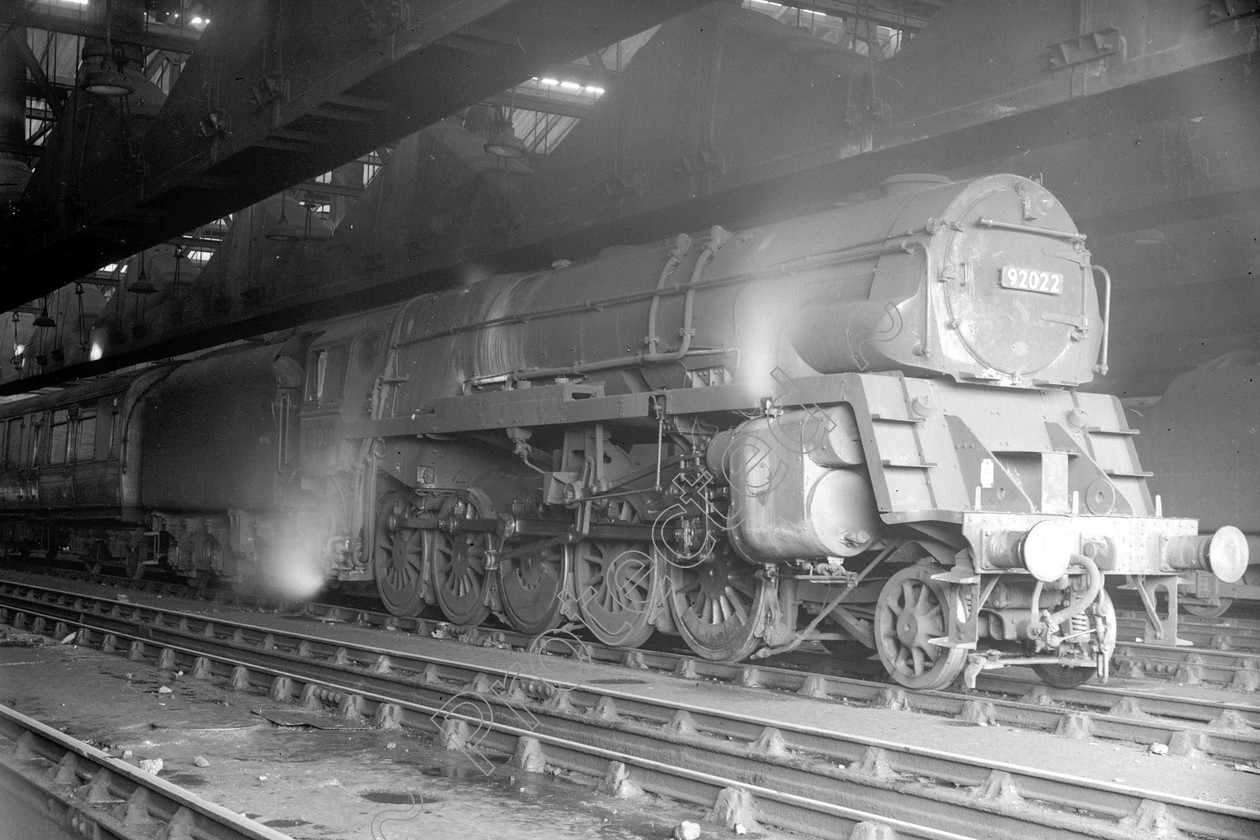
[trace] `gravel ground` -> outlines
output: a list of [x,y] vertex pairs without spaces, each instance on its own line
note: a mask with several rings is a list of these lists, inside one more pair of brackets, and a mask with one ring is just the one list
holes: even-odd
[[[160,760],[162,778],[301,840],[398,840],[443,837],[465,840],[529,840],[669,838],[683,820],[702,823],[705,811],[647,797],[624,800],[599,791],[593,779],[526,773],[498,763],[488,775],[459,753],[444,751],[426,737],[403,731],[372,730],[320,713],[306,714],[258,695],[237,693],[184,675],[7,628],[0,628],[0,702],[134,764]],[[711,824],[702,824],[703,838],[734,837],[734,831]],[[780,833],[750,833],[749,837],[784,838]],[[267,715],[294,724],[277,726]]]

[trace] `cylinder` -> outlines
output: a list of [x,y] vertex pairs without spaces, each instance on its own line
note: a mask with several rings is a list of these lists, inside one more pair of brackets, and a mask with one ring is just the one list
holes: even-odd
[[774,417],[758,418],[717,436],[709,449],[707,459],[712,471],[730,485],[732,542],[749,562],[852,556],[864,551],[877,539],[881,524],[869,478],[864,471],[837,467],[861,464],[862,455],[849,408],[841,406],[826,409],[796,410]]

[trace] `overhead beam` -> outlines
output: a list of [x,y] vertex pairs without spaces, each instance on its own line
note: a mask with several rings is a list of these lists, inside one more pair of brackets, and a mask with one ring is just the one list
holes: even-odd
[[60,116],[61,107],[65,97],[59,96],[56,88],[51,82],[37,57],[31,49],[25,36],[25,30],[20,27],[13,27],[8,30],[8,37],[12,48],[16,49],[40,94],[55,118]]
[[[716,222],[735,229],[763,219],[756,214],[775,213],[785,208],[832,206],[837,197],[870,188],[887,175],[922,167],[931,172],[985,164],[1009,156],[1032,136],[1050,145],[1091,131],[1103,133],[1112,121],[1149,119],[1152,103],[1170,101],[1169,91],[1182,86],[1197,88],[1205,81],[1233,77],[1232,84],[1210,86],[1215,101],[1182,102],[1184,108],[1254,102],[1260,99],[1260,76],[1246,73],[1246,57],[1232,57],[1133,85],[954,130],[900,145],[856,155],[610,222],[537,231],[521,245],[492,254],[469,251],[434,255],[434,269],[422,273],[358,274],[327,280],[323,296],[291,307],[143,343],[99,360],[0,384],[0,395],[20,393],[73,378],[97,375],[158,356],[172,355],[401,300],[419,291],[458,284],[460,264],[474,258],[489,271],[527,270],[550,263],[558,255],[572,256],[592,253],[611,244],[658,239],[679,231],[696,230]],[[1217,200],[1242,205],[1257,198],[1254,186],[1246,183],[1238,195],[1220,195]],[[1104,385],[1111,388],[1119,380],[1115,374]],[[1094,223],[1107,224],[1105,216]]]
[[28,157],[39,157],[42,153],[41,147],[23,143],[22,144],[0,141],[0,153],[3,153]]
[[861,21],[904,31],[916,32],[924,27],[930,20],[930,16],[911,15],[903,11],[908,3],[896,3],[897,9],[890,8],[888,4],[873,3],[866,0],[775,0],[779,5],[792,9],[817,12],[836,17]]
[[557,98],[537,90],[517,88],[514,92],[507,94],[497,94],[485,100],[490,104],[504,108],[513,108],[568,117],[582,118],[588,115],[596,100],[591,98],[580,100],[571,97]]
[[[98,266],[166,240],[338,166],[542,72],[609,45],[704,4],[706,0],[506,0],[414,0],[395,7],[396,17],[381,16],[378,5],[349,4],[336,0],[224,0],[139,148],[144,178],[131,186],[93,196],[81,188],[86,206],[68,207],[56,197],[60,174],[35,172],[27,197],[38,194],[37,181],[47,183],[40,224],[9,239],[16,244],[0,253],[0,274],[37,278],[24,286],[0,286],[0,310],[12,307],[93,271]],[[207,177],[221,180],[222,190],[191,187]]]
[[[22,27],[45,30],[77,36],[104,39],[107,34],[107,27],[96,18],[25,7],[21,2],[5,3],[4,8],[0,13],[0,31],[12,27]],[[193,53],[201,34],[193,30],[176,28],[148,22],[144,31],[127,33],[127,41],[150,50],[163,50],[184,54]]]

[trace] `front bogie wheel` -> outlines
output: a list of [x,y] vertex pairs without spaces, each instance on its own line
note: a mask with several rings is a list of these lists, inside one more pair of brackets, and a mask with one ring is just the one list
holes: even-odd
[[1189,614],[1201,618],[1213,619],[1222,617],[1233,605],[1233,598],[1219,598],[1217,604],[1197,603],[1183,603],[1182,608]]
[[935,564],[921,563],[896,572],[882,588],[876,607],[874,633],[877,652],[884,667],[896,682],[906,687],[921,690],[938,690],[949,686],[962,672],[966,659],[966,649],[939,646],[931,641],[949,635],[950,611],[958,609],[957,596],[950,585],[932,578],[945,570]]
[[1090,641],[1086,646],[1095,656],[1101,658],[1098,663],[1087,666],[1070,666],[1046,663],[1033,665],[1032,669],[1046,684],[1059,689],[1070,689],[1080,686],[1099,673],[1106,677],[1108,664],[1105,660],[1111,656],[1116,642],[1116,626],[1117,620],[1114,606],[1107,592],[1104,588],[1099,593],[1097,600],[1087,608],[1085,613],[1092,631],[1088,636]]

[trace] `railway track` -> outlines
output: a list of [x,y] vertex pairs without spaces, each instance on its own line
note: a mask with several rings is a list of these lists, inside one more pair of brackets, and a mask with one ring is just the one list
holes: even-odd
[[[848,705],[911,711],[982,725],[998,725],[1059,734],[1071,738],[1092,737],[1148,746],[1163,745],[1174,755],[1202,754],[1235,761],[1260,762],[1260,708],[1242,698],[1234,702],[1217,696],[1208,704],[1201,698],[1152,692],[1128,682],[1124,686],[1088,684],[1074,689],[1053,689],[1021,669],[981,673],[975,691],[914,691],[883,683],[879,669],[850,661],[845,670],[869,671],[876,680],[823,673],[835,663],[829,654],[791,656],[754,665],[714,662],[679,653],[646,649],[628,651],[607,647],[573,636],[553,641],[547,654],[718,683],[832,700]],[[302,615],[319,621],[395,630],[479,646],[509,646],[527,650],[535,640],[509,630],[455,627],[444,622],[422,618],[403,618],[357,607],[316,603],[289,605],[265,599],[256,600],[229,593],[202,591],[200,595],[221,606],[255,606]],[[165,596],[187,596],[192,591],[164,583],[137,587]]]
[[5,837],[47,837],[57,830],[95,840],[135,840],[140,837],[185,838],[204,840],[288,840],[285,835],[176,786],[6,707],[0,705],[0,802],[5,802]]
[[[90,571],[74,566],[53,566],[10,563],[8,569],[46,577],[50,576],[174,597],[207,601],[228,606],[257,607],[265,609],[303,611],[309,608],[350,608],[370,613],[377,612],[375,598],[341,594],[341,603],[296,602],[264,594],[245,594],[209,587],[194,587],[179,581],[145,578],[136,579]],[[1220,673],[1221,681],[1231,684],[1238,669],[1248,673],[1257,660],[1249,654],[1260,654],[1260,620],[1243,617],[1210,618],[1182,615],[1179,622],[1181,637],[1192,644],[1188,655],[1206,653],[1217,655],[1227,668],[1231,661],[1237,665],[1226,675]],[[1186,653],[1166,658],[1159,656],[1162,646],[1146,644],[1142,641],[1146,632],[1145,615],[1139,610],[1118,610],[1117,636],[1129,659],[1141,661],[1143,651],[1151,651],[1153,663],[1180,662],[1186,660]],[[1142,675],[1154,678],[1178,678],[1178,667],[1152,667]],[[1215,671],[1198,674],[1199,681],[1210,681]],[[1242,688],[1256,688],[1260,685],[1243,685]],[[1252,679],[1245,672],[1243,680]]]
[[[1182,639],[1193,645],[1172,656],[1161,655],[1169,649],[1142,641],[1146,632],[1145,615],[1139,610],[1119,610],[1117,614],[1117,637],[1128,661],[1139,662],[1148,658],[1155,667],[1137,669],[1135,676],[1176,679],[1185,683],[1186,670],[1176,667],[1190,656],[1204,654],[1216,657],[1210,670],[1198,669],[1191,680],[1232,684],[1238,671],[1243,671],[1244,689],[1260,688],[1260,684],[1252,684],[1249,673],[1260,658],[1260,620],[1241,617],[1212,618],[1181,615],[1179,625]],[[296,611],[348,608],[377,614],[375,598],[342,594],[341,603],[297,602],[263,594],[247,594],[209,587],[194,587],[179,581],[148,578],[137,579],[86,570],[80,567],[15,564],[10,560],[8,568],[45,577],[51,576],[174,597],[207,601],[221,605]],[[1143,651],[1151,651],[1151,656],[1143,656]],[[1162,667],[1174,662],[1173,667]]]
[[[334,704],[342,715],[370,715],[382,726],[402,725],[437,734],[448,746],[485,759],[488,752],[510,755],[528,770],[549,764],[605,778],[609,787],[634,787],[710,806],[720,798],[743,804],[744,817],[811,834],[832,836],[866,823],[892,826],[901,837],[1145,837],[1156,824],[1210,837],[1253,837],[1260,826],[1260,812],[1123,783],[1001,761],[922,746],[922,740],[899,743],[831,727],[837,703],[811,696],[827,678],[801,674],[803,694],[786,713],[780,697],[742,690],[734,704],[729,691],[695,683],[706,676],[675,664],[684,681],[642,670],[640,679],[590,663],[496,649],[507,642],[483,634],[477,664],[410,649],[405,634],[384,638],[379,628],[357,626],[360,616],[325,615],[317,632],[300,632],[273,620],[266,625],[9,583],[4,586],[0,618],[44,633],[78,633],[79,641],[172,668],[312,706]],[[739,684],[764,686],[786,670],[758,667],[740,669]],[[848,715],[881,714],[879,710],[849,709]]]
[[1138,642],[1119,642],[1116,646],[1112,667],[1121,676],[1136,678],[1162,677],[1183,684],[1210,684],[1235,688],[1244,691],[1253,691],[1260,687],[1260,653],[1203,648],[1179,647],[1175,648]]
[[[1237,617],[1206,618],[1184,615],[1179,620],[1179,634],[1183,640],[1191,642],[1196,648],[1256,653],[1260,651],[1260,620]],[[1144,616],[1134,612],[1119,612],[1118,635],[1121,639],[1141,639],[1145,633]]]

